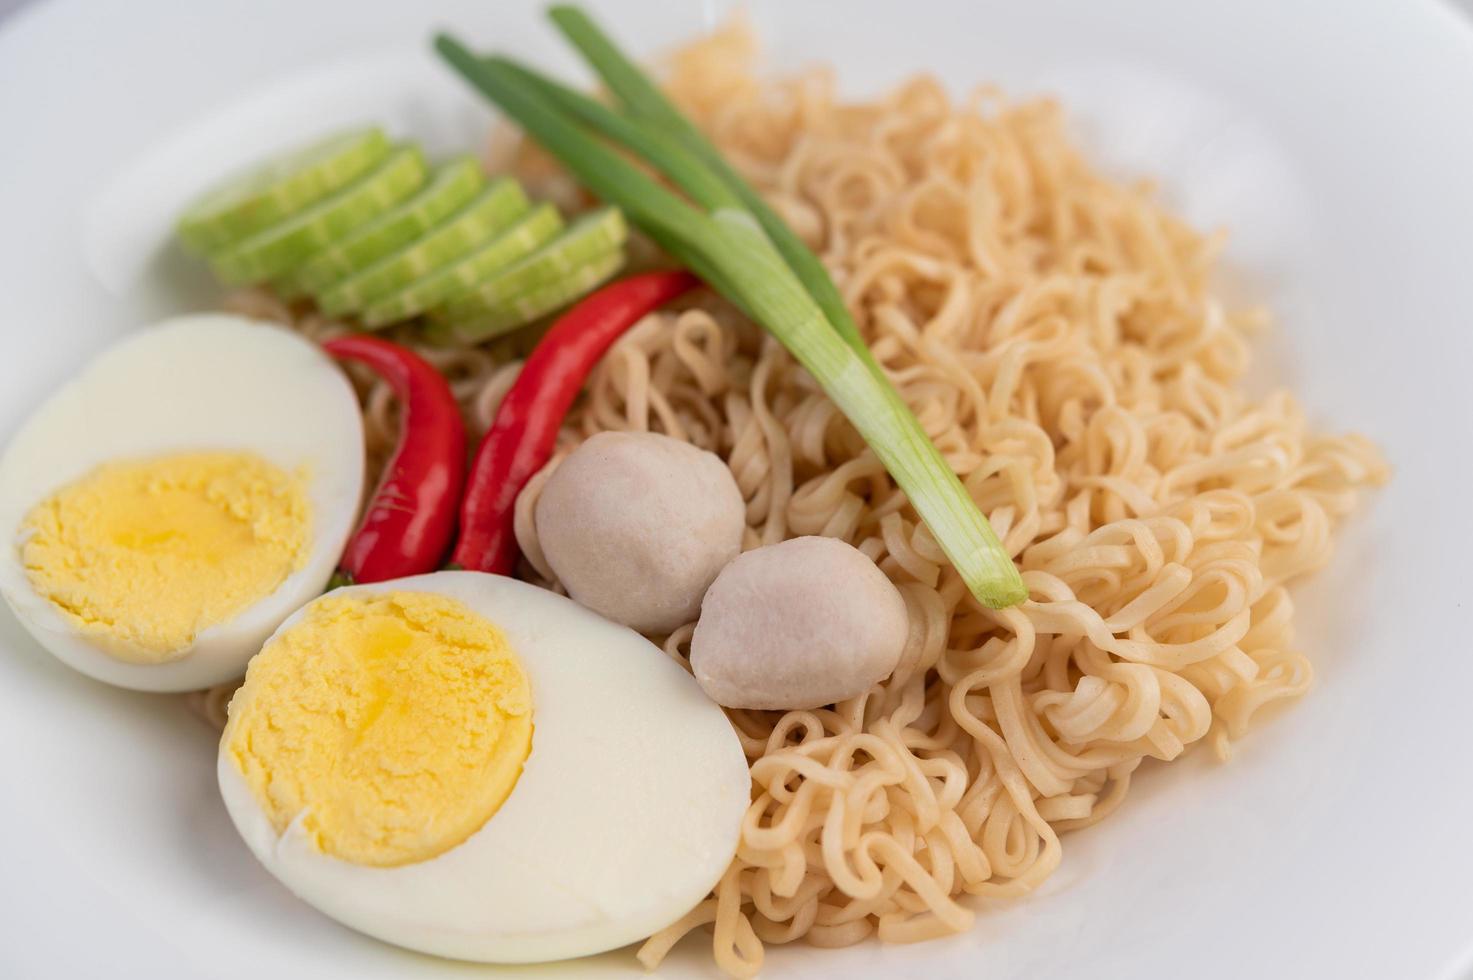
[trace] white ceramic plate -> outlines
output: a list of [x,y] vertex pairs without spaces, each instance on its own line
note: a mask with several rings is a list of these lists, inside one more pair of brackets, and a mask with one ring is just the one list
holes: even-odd
[[[1258,360],[1263,382],[1291,382],[1316,420],[1376,436],[1397,466],[1396,480],[1348,527],[1333,565],[1300,592],[1300,637],[1321,675],[1310,697],[1252,733],[1226,767],[1201,758],[1146,770],[1121,813],[1067,842],[1062,869],[1035,898],[986,906],[974,933],[916,947],[770,950],[768,977],[1336,977],[1454,978],[1473,966],[1473,790],[1467,755],[1473,744],[1473,608],[1467,564],[1473,534],[1473,33],[1449,10],[1429,3],[1127,2],[757,2],[753,14],[778,65],[828,58],[855,92],[928,68],[958,87],[993,78],[1018,93],[1059,92],[1074,107],[1077,133],[1115,170],[1159,175],[1171,200],[1199,224],[1233,226],[1232,260],[1245,290],[1275,306],[1282,323]],[[210,304],[210,284],[166,247],[168,222],[181,201],[224,168],[348,119],[383,119],[440,147],[476,145],[490,116],[426,55],[427,33],[439,24],[563,71],[573,63],[527,2],[368,3],[363,0],[130,0],[128,4],[56,0],[21,14],[0,35],[0,437],[101,342],[156,315]],[[110,690],[66,671],[0,612],[0,976],[403,978],[512,975],[403,953],[347,931],[296,901],[256,866],[229,826],[213,782],[214,742],[177,700]],[[650,52],[709,23],[707,6],[653,1],[600,4],[622,40]],[[628,953],[514,975],[589,977],[640,975]],[[709,975],[705,951],[692,939],[661,976]]]

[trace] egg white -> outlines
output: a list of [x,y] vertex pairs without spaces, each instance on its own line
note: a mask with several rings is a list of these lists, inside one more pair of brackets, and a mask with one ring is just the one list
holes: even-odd
[[533,737],[530,755],[510,796],[482,828],[458,846],[424,862],[387,868],[356,865],[319,852],[300,829],[300,817],[279,837],[227,751],[219,754],[218,773],[222,795],[234,823],[256,858],[300,898],[352,928],[396,945],[448,957],[487,962],[534,962],[582,956],[638,941],[679,918],[704,898],[730,864],[749,797],[748,769],[739,740],[719,707],[705,697],[691,676],[645,638],[555,594],[513,579],[470,572],[444,572],[351,588],[350,592],[420,591],[454,597],[501,628],[528,675],[533,697]]
[[[364,465],[361,415],[348,379],[316,345],[278,326],[229,314],[199,314],[173,318],[132,335],[100,354],[29,417],[0,459],[0,592],[30,634],[62,662],[101,681],[144,691],[181,691],[201,688],[242,675],[246,663],[284,618],[323,589],[353,527],[362,490]],[[290,472],[304,467],[312,510],[310,553],[305,563],[273,592],[230,620],[201,631],[187,654],[160,664],[129,663],[114,657],[81,633],[29,584],[21,560],[16,533],[28,512],[50,494],[102,464],[191,451],[249,451]]]

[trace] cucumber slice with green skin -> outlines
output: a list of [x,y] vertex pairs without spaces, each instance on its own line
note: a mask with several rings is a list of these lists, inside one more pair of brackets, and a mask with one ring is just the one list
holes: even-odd
[[185,244],[199,252],[217,251],[281,221],[319,199],[348,184],[371,169],[390,153],[390,143],[380,128],[343,132],[268,162],[217,187],[193,201],[176,226]]
[[444,318],[448,320],[471,319],[502,307],[516,296],[546,286],[563,279],[588,262],[622,245],[627,239],[628,229],[622,212],[617,208],[605,207],[576,219],[564,233],[465,293],[454,297],[445,304]]
[[557,237],[564,223],[553,205],[545,203],[538,205],[502,233],[464,257],[425,276],[399,292],[369,305],[362,313],[363,325],[369,328],[378,328],[416,316],[443,300],[475,285]]
[[215,257],[212,264],[218,277],[227,283],[237,285],[259,282],[277,277],[293,268],[309,256],[354,229],[366,223],[412,194],[423,184],[426,174],[426,165],[420,148],[410,145],[395,150],[373,171],[284,221],[255,234]]
[[560,281],[591,261],[621,246],[627,239],[627,224],[618,208],[606,207],[580,217],[560,236],[471,290],[452,298],[438,314],[437,318],[445,321],[473,319],[485,313],[500,310],[519,295]]
[[336,316],[360,310],[377,300],[403,289],[419,278],[467,254],[522,216],[530,206],[524,190],[513,178],[500,178],[487,187],[467,205],[407,247],[382,259],[318,295],[318,306],[325,315]]
[[474,344],[510,332],[560,308],[571,303],[613,276],[623,265],[625,256],[622,248],[615,248],[591,260],[564,278],[519,295],[495,309],[470,319],[437,321],[426,332],[427,339],[440,344]]
[[426,231],[470,201],[485,186],[479,161],[464,155],[446,163],[435,171],[426,185],[414,196],[311,257],[293,276],[299,291],[318,293],[364,269],[376,261],[412,243]]

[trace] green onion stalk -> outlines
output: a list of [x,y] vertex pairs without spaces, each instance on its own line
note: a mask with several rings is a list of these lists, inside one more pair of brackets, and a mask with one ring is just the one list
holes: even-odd
[[[873,358],[842,298],[821,262],[698,130],[580,9],[556,6],[550,16],[601,77],[623,110],[612,108],[505,58],[479,56],[447,34],[436,37],[435,48],[466,80],[526,130],[596,195],[618,206],[659,245],[775,336],[816,380],[856,428],[905,493],[973,594],[985,605],[997,609],[1023,601],[1028,593],[1016,568],[988,522]],[[603,140],[614,142],[667,178],[685,197],[658,182]]]

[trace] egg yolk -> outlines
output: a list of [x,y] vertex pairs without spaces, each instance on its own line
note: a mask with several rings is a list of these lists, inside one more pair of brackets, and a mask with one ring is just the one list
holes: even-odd
[[329,594],[308,607],[301,620],[275,637],[250,663],[244,685],[232,699],[223,745],[279,834],[295,821],[320,852],[357,864],[384,867],[424,861],[457,846],[483,826],[511,793],[532,745],[532,704],[528,676],[500,630],[458,601],[435,593]]
[[20,555],[32,588],[53,604],[74,628],[120,659],[141,663],[162,663],[187,653],[199,632],[229,620],[273,592],[308,559],[311,542],[311,509],[303,475],[288,473],[252,453],[204,452],[105,464],[35,505],[20,527]]

